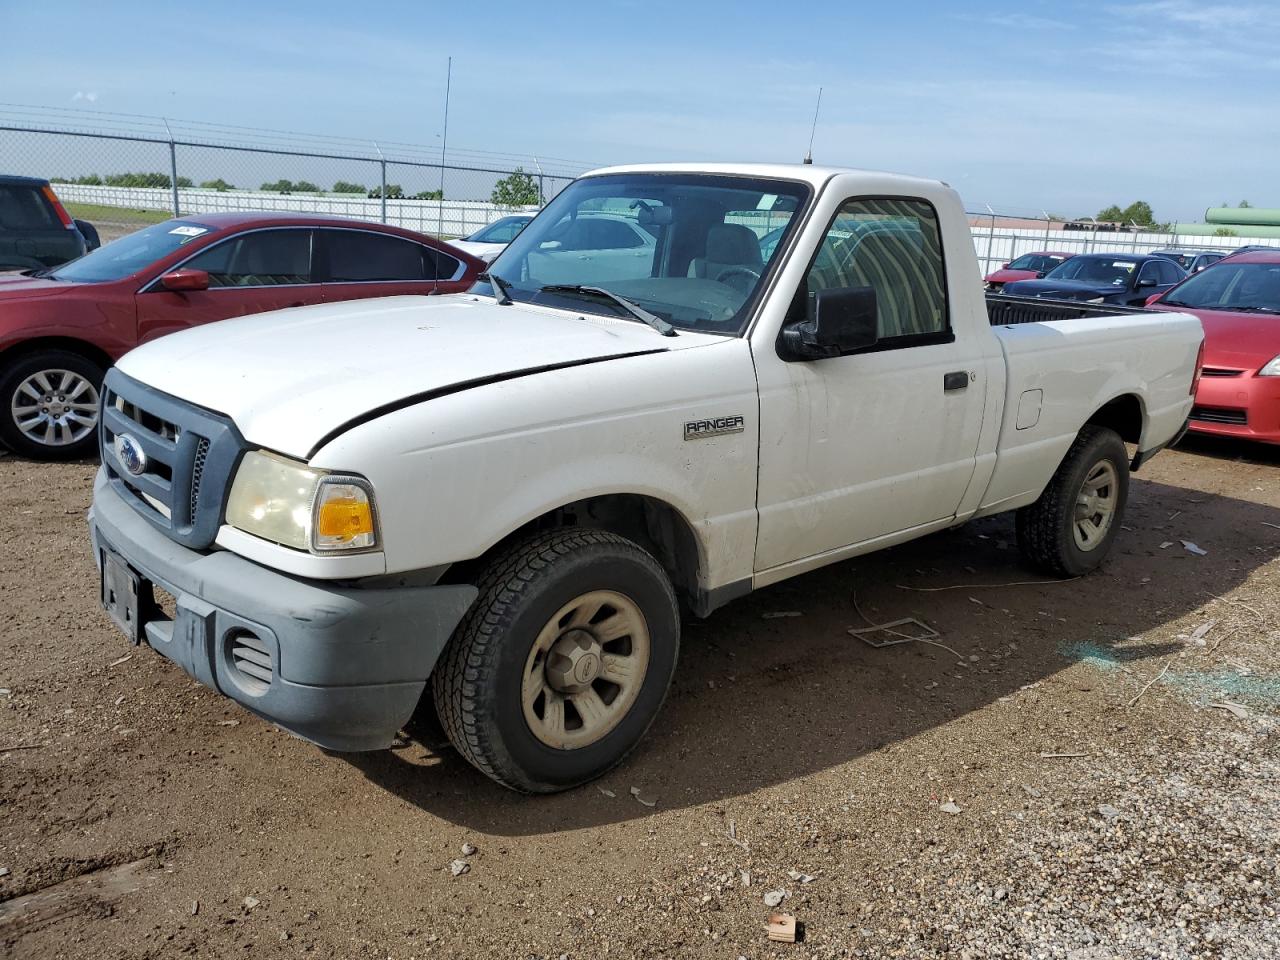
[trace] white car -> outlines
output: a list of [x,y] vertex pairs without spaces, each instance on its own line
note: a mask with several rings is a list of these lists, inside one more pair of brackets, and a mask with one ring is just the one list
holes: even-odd
[[520,232],[533,218],[533,214],[524,214],[504,217],[489,224],[465,238],[449,241],[450,245],[488,262],[492,261]]
[[[1024,562],[1049,575],[1079,576],[1099,567],[1123,528],[1130,473],[1181,433],[1191,407],[1203,331],[1193,315],[984,297],[967,220],[958,194],[941,182],[812,165],[623,166],[589,173],[558,194],[466,294],[341,302],[226,321],[165,336],[126,354],[104,383],[101,461],[89,520],[107,613],[132,641],[144,641],[197,679],[284,728],[335,751],[385,749],[427,694],[460,754],[502,785],[542,793],[579,785],[618,764],[654,721],[678,665],[682,606],[700,618],[759,587],[988,515],[1013,511]],[[154,583],[176,599],[176,620],[152,600]],[[784,228],[762,255],[760,238]]]

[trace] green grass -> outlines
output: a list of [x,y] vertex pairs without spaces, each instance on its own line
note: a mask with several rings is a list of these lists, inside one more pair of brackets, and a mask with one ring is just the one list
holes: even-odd
[[95,204],[64,201],[63,205],[74,219],[82,219],[94,224],[98,221],[153,224],[163,222],[172,218],[172,212],[144,209],[136,209]]

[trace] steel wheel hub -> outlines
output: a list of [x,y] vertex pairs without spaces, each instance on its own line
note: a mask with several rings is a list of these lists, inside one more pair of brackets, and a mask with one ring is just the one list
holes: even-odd
[[1117,471],[1110,461],[1104,460],[1096,463],[1088,472],[1077,495],[1073,521],[1073,537],[1078,548],[1084,551],[1093,550],[1104,540],[1114,519],[1118,498],[1119,485]]
[[35,373],[20,383],[11,400],[10,414],[14,424],[30,441],[47,446],[63,446],[80,441],[95,430],[98,418],[99,392],[92,382],[80,374],[68,370],[54,369]]
[[558,749],[576,749],[596,742],[613,730],[635,703],[646,674],[650,655],[650,638],[645,617],[632,599],[614,591],[590,591],[565,604],[540,631],[527,657],[521,691],[524,716],[531,732],[543,743]]

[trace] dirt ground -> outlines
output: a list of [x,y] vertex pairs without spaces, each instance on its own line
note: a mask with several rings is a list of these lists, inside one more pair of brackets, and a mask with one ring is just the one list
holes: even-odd
[[[571,957],[1029,957],[1280,957],[1277,857],[1280,852],[1280,653],[1280,451],[1198,440],[1156,458],[1135,481],[1123,533],[1102,571],[1077,581],[991,587],[1038,579],[1019,564],[1009,518],[997,518],[785,582],[686,626],[681,665],[666,708],[638,753],[600,783],[552,798],[525,798],[500,790],[440,744],[425,717],[398,749],[374,755],[326,755],[197,685],[156,653],[127,646],[100,611],[84,522],[94,465],[39,465],[0,456],[0,898],[0,954],[16,957]],[[846,632],[872,621],[915,616],[939,630],[939,643],[872,648]],[[804,943],[767,942],[765,895],[778,890],[803,927]]]

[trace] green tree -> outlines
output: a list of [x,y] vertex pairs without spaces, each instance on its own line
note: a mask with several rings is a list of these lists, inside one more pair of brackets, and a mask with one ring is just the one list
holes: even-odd
[[[389,199],[402,199],[404,195],[402,186],[398,184],[386,184],[386,197]],[[380,198],[382,195],[382,189],[380,185],[370,190],[367,195],[370,198]]]
[[510,175],[497,181],[491,195],[491,202],[497,206],[506,207],[537,205],[540,199],[537,183],[532,175],[518,167]]
[[1218,237],[1235,237],[1239,234],[1234,230],[1227,227],[1219,227],[1214,231],[1213,236]]
[[365,194],[368,188],[363,185],[340,180],[335,182],[332,188],[332,192],[336,193],[353,194]]
[[423,200],[434,200],[438,201],[444,199],[443,190],[429,190],[422,191],[414,195],[412,199]]
[[222,192],[235,189],[234,185],[230,184],[220,177],[215,179],[201,182],[200,187],[204,189],[210,189]]
[[304,180],[293,183],[293,190],[296,192],[320,192],[320,188],[313,183]]
[[1241,200],[1238,205],[1238,208],[1245,209],[1252,208],[1250,202],[1246,200]]
[[1122,220],[1125,212],[1117,205],[1114,204],[1102,210],[1097,214],[1095,219],[1107,222],[1114,222]]
[[283,194],[291,193],[295,189],[294,184],[289,180],[283,179],[273,182],[263,183],[260,189],[267,192],[277,192]]

